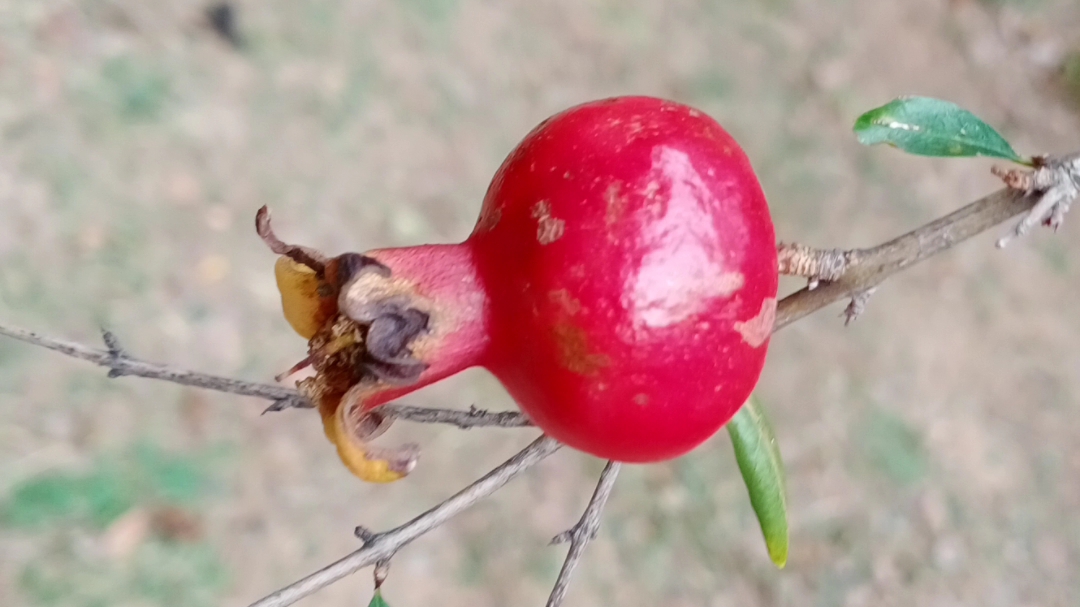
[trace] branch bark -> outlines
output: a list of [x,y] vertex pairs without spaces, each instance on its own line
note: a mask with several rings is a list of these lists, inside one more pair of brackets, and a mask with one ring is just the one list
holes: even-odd
[[378,411],[390,417],[421,423],[434,423],[454,425],[461,429],[468,429],[476,427],[492,427],[511,428],[530,427],[534,424],[522,413],[515,411],[508,411],[492,412],[472,407],[467,411],[438,408],[426,408],[394,404],[387,404],[380,407]]
[[311,594],[364,567],[389,559],[401,548],[427,532],[437,527],[483,498],[493,493],[512,479],[559,449],[561,445],[547,436],[541,436],[523,450],[475,482],[445,501],[404,524],[391,530],[379,533],[361,533],[365,540],[363,547],[338,561],[250,605],[250,607],[285,607]]
[[[224,377],[131,358],[120,346],[118,340],[112,332],[102,331],[102,337],[108,349],[97,349],[74,342],[49,337],[27,330],[0,323],[0,334],[14,339],[109,368],[109,377],[137,376],[227,393],[260,398],[274,402],[268,410],[280,410],[288,408],[311,408],[311,403],[296,390],[276,385]],[[392,404],[381,407],[379,411],[389,417],[420,423],[434,423],[454,425],[462,429],[481,427],[500,427],[505,428],[528,427],[533,425],[522,413],[514,411],[491,412],[473,407],[466,411],[441,408],[429,408]]]
[[586,547],[597,535],[604,508],[613,488],[620,468],[620,464],[610,460],[603,470],[593,494],[580,520],[569,530],[553,538],[551,544],[571,543],[568,553],[547,603],[547,607],[560,607],[564,600],[572,574],[583,555]]
[[833,282],[824,282],[814,289],[805,288],[786,297],[779,303],[774,328],[774,332],[830,304],[866,291],[877,286],[890,276],[944,251],[1011,218],[1031,210],[1039,200],[1039,195],[1028,195],[1006,188],[978,200],[952,213],[875,247],[850,251],[850,263],[841,276]]
[[252,382],[197,372],[131,358],[121,349],[115,336],[106,330],[101,334],[108,347],[104,350],[90,347],[77,343],[41,335],[32,331],[0,324],[0,334],[25,342],[108,368],[110,377],[136,376],[228,393],[255,397],[277,402],[303,398],[294,390],[275,385]]

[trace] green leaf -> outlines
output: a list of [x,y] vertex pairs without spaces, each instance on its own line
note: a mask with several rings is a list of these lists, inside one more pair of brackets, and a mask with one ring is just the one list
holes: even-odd
[[751,504],[756,514],[763,533],[770,558],[780,569],[786,565],[788,551],[788,526],[786,512],[786,484],[782,461],[773,431],[759,402],[753,396],[726,426],[733,441],[736,459],[749,493]]
[[950,102],[926,97],[903,97],[865,113],[856,120],[854,130],[860,142],[865,145],[887,144],[916,155],[944,157],[959,157],[982,156],[1001,158],[1024,164],[1030,164],[1030,159],[1021,158],[998,132],[970,112]]
[[387,602],[383,599],[381,594],[381,590],[376,589],[373,597],[368,606],[369,607],[389,607]]

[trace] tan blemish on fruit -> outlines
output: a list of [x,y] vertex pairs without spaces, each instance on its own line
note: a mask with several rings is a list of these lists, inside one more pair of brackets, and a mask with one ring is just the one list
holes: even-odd
[[490,231],[496,227],[500,221],[502,216],[502,207],[495,207],[490,209],[484,209],[475,227],[475,232],[486,232]]
[[627,207],[627,201],[621,190],[623,185],[621,181],[614,181],[609,185],[604,194],[604,199],[606,204],[605,221],[606,225],[610,228],[621,219],[625,212]]
[[550,301],[559,306],[560,310],[566,314],[572,316],[578,314],[582,308],[581,302],[576,299],[565,289],[559,289],[549,293],[549,297]]
[[765,298],[757,315],[746,321],[736,322],[733,327],[741,336],[744,342],[755,348],[764,344],[771,334],[775,320],[777,302],[775,298]]
[[626,144],[630,144],[645,134],[647,128],[646,126],[639,117],[636,117],[629,123],[626,136]]
[[634,404],[642,407],[648,405],[650,401],[649,396],[643,393],[637,393],[632,399]]
[[642,192],[646,199],[651,201],[655,199],[656,195],[660,188],[660,183],[656,180],[651,180],[645,187]]
[[[388,276],[375,272],[362,272],[342,288],[339,297],[339,308],[347,315],[355,318],[359,316],[350,312],[371,303],[396,299],[409,301],[411,306],[426,311],[431,305],[415,305],[421,303],[428,304],[425,298],[420,295],[416,284],[412,281],[392,275]],[[376,254],[371,257],[378,260]]]
[[538,224],[537,231],[537,240],[542,245],[547,245],[561,238],[565,231],[565,221],[551,216],[551,211],[550,202],[543,200],[536,203],[532,208],[532,217],[537,220]]
[[587,334],[584,330],[568,322],[558,322],[553,328],[560,364],[568,370],[579,375],[588,376],[596,375],[602,369],[610,365],[610,358],[603,354],[591,352]]

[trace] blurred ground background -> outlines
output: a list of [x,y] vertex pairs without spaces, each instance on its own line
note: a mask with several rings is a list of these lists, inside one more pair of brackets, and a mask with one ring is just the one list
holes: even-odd
[[[1007,1],[711,0],[249,0],[236,2],[243,47],[233,48],[205,26],[205,4],[186,0],[0,0],[0,320],[91,343],[105,325],[137,356],[252,379],[268,379],[301,357],[305,346],[279,315],[269,255],[251,229],[255,208],[269,203],[285,239],[336,251],[461,239],[469,232],[489,177],[516,141],[545,116],[582,100],[622,93],[658,94],[695,104],[719,119],[744,145],[764,182],[782,238],[825,246],[866,246],[907,230],[998,187],[985,161],[923,159],[856,145],[849,128],[857,114],[903,93],[951,98],[992,122],[1023,152],[1068,152],[1080,146],[1080,8],[1075,0]],[[770,566],[724,433],[681,461],[623,471],[601,534],[572,583],[570,605],[768,606],[957,605],[1018,607],[1080,605],[1080,396],[1080,219],[1071,218],[1057,237],[1041,231],[1001,252],[992,248],[999,229],[886,283],[858,322],[844,330],[837,305],[777,335],[760,391],[775,420],[790,476],[791,558],[784,572]],[[107,380],[102,369],[0,339],[0,605],[13,606],[243,605],[356,548],[353,526],[394,526],[451,494],[532,440],[531,430],[471,431],[398,425],[395,438],[420,440],[426,454],[410,479],[390,486],[361,485],[340,466],[313,413],[298,411],[259,416],[264,403],[137,379]],[[565,552],[546,541],[578,519],[601,463],[566,451],[397,556],[385,595],[394,606],[542,605]],[[513,407],[492,379],[476,371],[407,399],[417,405]],[[357,607],[371,595],[365,573],[333,586],[305,604]]]

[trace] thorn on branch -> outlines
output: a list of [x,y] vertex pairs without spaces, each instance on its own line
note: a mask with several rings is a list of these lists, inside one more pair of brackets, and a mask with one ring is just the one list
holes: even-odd
[[267,413],[278,412],[288,409],[309,409],[314,408],[314,404],[306,397],[299,393],[298,393],[274,399],[272,403],[262,411],[262,416]]
[[847,326],[861,315],[865,310],[867,303],[876,290],[876,286],[853,294],[849,303],[841,314],[845,319],[844,325]]
[[[555,546],[571,542],[591,541],[596,539],[599,529],[599,520],[597,524],[591,528],[584,527],[580,523],[571,528],[560,533],[552,538],[548,545]],[[583,536],[587,531],[589,534],[587,539]]]
[[1031,171],[1019,169],[1008,169],[996,166],[992,168],[992,172],[1001,179],[1009,189],[1028,195],[1039,195],[1039,200],[1021,221],[1013,228],[1012,232],[1000,238],[997,242],[997,248],[1004,248],[1013,239],[1023,236],[1033,227],[1040,224],[1046,225],[1056,231],[1060,228],[1071,205],[1080,195],[1080,155],[1072,155],[1061,158],[1037,157],[1034,163],[1035,169]]
[[580,560],[588,543],[597,537],[603,510],[610,495],[620,467],[620,463],[609,461],[601,473],[599,480],[588,505],[579,521],[570,529],[554,537],[550,543],[553,545],[570,542],[568,553],[547,603],[547,607],[559,607],[564,600],[572,573]]
[[571,528],[560,533],[552,538],[549,542],[548,546],[554,546],[558,545],[563,544],[572,540],[574,532],[574,528]]
[[354,535],[365,545],[371,542],[376,537],[376,533],[363,526],[356,526],[354,530]]
[[110,331],[103,328],[101,330],[102,338],[110,354],[119,357],[122,351],[117,337]]
[[102,339],[106,347],[109,356],[108,361],[108,365],[109,369],[107,377],[111,379],[120,378],[126,374],[121,363],[129,358],[120,345],[118,338],[111,332],[103,328],[101,330]]
[[855,251],[838,249],[818,249],[795,243],[780,243],[777,248],[779,274],[804,277],[808,279],[808,289],[813,290],[822,282],[831,282],[840,279],[855,260]]

